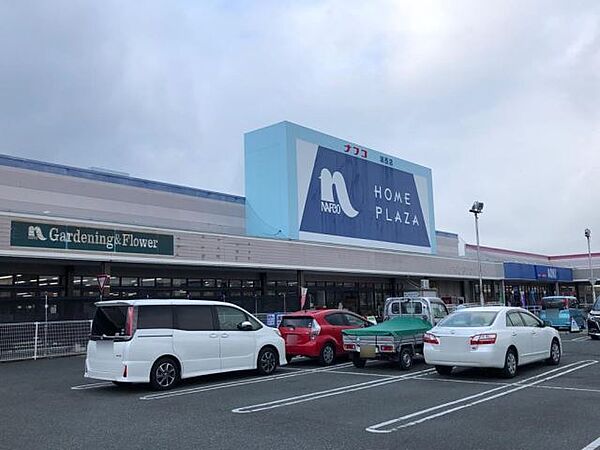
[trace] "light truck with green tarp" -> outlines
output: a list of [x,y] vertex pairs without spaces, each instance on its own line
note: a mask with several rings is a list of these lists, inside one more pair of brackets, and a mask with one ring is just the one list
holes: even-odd
[[[427,303],[421,305],[420,314],[406,314],[395,317],[376,325],[365,328],[350,329],[342,331],[344,350],[349,353],[355,367],[362,368],[368,359],[387,360],[397,363],[402,370],[409,370],[413,364],[413,360],[416,355],[422,355],[423,347],[423,334],[429,330],[442,319],[438,310],[433,315],[433,309],[429,299],[421,298],[420,299],[405,300],[412,303]],[[444,317],[448,314],[447,309],[443,305]],[[414,304],[405,309],[412,310],[416,309]]]

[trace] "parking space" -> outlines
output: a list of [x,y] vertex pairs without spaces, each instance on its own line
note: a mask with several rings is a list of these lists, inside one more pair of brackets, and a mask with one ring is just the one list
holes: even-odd
[[0,413],[3,429],[2,448],[205,448],[262,448],[275,445],[290,448],[332,448],[365,449],[376,448],[543,449],[571,449],[596,448],[595,440],[600,437],[595,413],[600,397],[600,348],[597,342],[581,339],[582,335],[564,335],[564,356],[560,366],[533,365],[522,368],[516,379],[504,380],[494,372],[472,369],[455,371],[451,376],[440,376],[429,366],[419,362],[411,371],[404,372],[385,362],[371,362],[363,369],[355,369],[351,363],[342,361],[332,367],[322,368],[310,360],[299,359],[269,377],[259,377],[251,372],[215,375],[186,381],[175,390],[157,393],[142,385],[119,387],[110,383],[87,380],[82,377],[83,358],[78,357],[4,364],[0,367],[5,385]]

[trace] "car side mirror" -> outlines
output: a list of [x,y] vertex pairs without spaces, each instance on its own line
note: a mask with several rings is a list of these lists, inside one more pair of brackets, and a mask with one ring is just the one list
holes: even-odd
[[540,327],[544,327],[552,325],[550,324],[552,323],[546,320],[543,320],[541,325],[540,326]]
[[241,331],[251,331],[253,330],[253,326],[251,322],[247,321],[243,321],[237,325],[237,328]]

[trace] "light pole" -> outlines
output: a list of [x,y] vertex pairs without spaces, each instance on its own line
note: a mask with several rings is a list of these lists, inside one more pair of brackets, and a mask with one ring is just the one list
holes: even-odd
[[481,306],[484,306],[485,302],[484,300],[483,289],[482,270],[480,254],[480,245],[478,225],[478,216],[482,211],[484,206],[484,202],[475,201],[469,211],[474,214],[475,220],[476,237],[477,251],[478,269],[479,273],[479,284],[480,302]]
[[591,230],[587,228],[584,230],[584,234],[587,240],[588,252],[588,258],[590,274],[590,278],[589,279],[591,286],[592,304],[594,303],[595,299],[595,291],[594,287],[595,285],[595,281],[593,275],[590,240],[591,236]]

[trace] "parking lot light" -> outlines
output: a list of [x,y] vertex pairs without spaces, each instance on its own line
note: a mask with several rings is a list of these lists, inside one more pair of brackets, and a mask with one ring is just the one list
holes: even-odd
[[584,234],[587,240],[588,254],[588,259],[590,275],[589,280],[591,286],[592,304],[595,300],[595,280],[593,274],[592,262],[590,241],[591,237],[591,231],[588,227],[584,230]]
[[476,239],[477,251],[477,256],[479,276],[479,283],[480,303],[483,307],[485,303],[483,293],[482,268],[481,264],[480,251],[480,245],[478,225],[478,215],[483,211],[484,203],[479,201],[475,201],[472,206],[469,212],[473,213],[475,218]]

